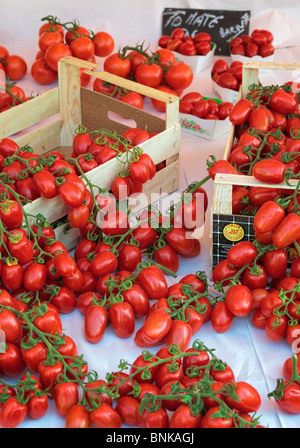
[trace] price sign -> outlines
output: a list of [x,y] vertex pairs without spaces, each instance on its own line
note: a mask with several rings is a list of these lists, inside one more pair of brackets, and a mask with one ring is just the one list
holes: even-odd
[[183,28],[187,36],[194,36],[200,32],[206,32],[210,34],[212,38],[212,42],[216,43],[216,48],[215,55],[229,56],[229,41],[233,38],[245,34],[249,34],[250,15],[250,11],[213,10],[185,9],[165,8],[162,17],[162,35],[171,35],[172,31],[178,27]]

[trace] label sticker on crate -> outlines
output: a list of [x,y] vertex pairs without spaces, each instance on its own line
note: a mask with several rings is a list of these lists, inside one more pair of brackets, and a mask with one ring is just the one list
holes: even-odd
[[212,254],[212,269],[221,261],[227,258],[227,252],[236,243],[244,240],[249,241],[253,241],[254,239],[253,216],[231,215],[213,214],[213,232],[212,239],[213,237]]

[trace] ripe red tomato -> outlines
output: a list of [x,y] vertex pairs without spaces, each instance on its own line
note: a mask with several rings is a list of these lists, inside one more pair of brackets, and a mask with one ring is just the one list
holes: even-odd
[[115,254],[114,254],[110,251],[106,250],[98,253],[93,259],[91,263],[90,268],[91,272],[97,277],[101,277],[105,275],[113,272],[117,269],[118,265],[118,260]]
[[130,304],[133,310],[135,316],[139,317],[140,316],[146,316],[150,308],[150,305],[149,298],[143,289],[140,285],[134,284],[132,287],[122,292],[122,297],[123,295],[124,300]]
[[86,309],[84,322],[85,330],[85,336],[88,341],[92,343],[96,343],[100,341],[103,337],[108,321],[108,312],[103,306],[97,305],[91,305]]
[[272,110],[285,114],[290,114],[297,108],[297,104],[295,99],[281,88],[278,88],[273,94],[270,99],[269,106]]
[[3,308],[0,313],[0,329],[4,332],[5,336],[5,341],[14,344],[20,341],[23,332],[21,324],[14,312],[8,309]]
[[220,411],[220,407],[218,404],[218,406],[210,408],[206,413],[203,418],[200,425],[201,428],[232,428],[233,424],[233,420],[232,417],[225,418],[219,417],[214,417],[214,413],[215,414]]
[[36,396],[33,391],[30,391],[28,395],[32,397],[28,399],[27,406],[27,413],[30,418],[36,420],[42,418],[46,413],[48,409],[49,400],[47,395]]
[[290,383],[292,384],[287,385],[287,382],[284,382],[283,386],[287,386],[283,390],[283,394],[280,400],[276,400],[277,405],[283,410],[288,413],[293,414],[299,414],[300,412],[300,385],[295,382]]
[[65,423],[65,427],[68,428],[89,428],[90,426],[89,412],[83,405],[77,404],[76,404],[69,410],[66,416]]
[[77,405],[79,400],[78,387],[75,383],[71,382],[63,382],[55,385],[54,390],[53,396],[56,410],[62,417],[66,417],[67,413],[73,406]]
[[207,115],[209,111],[209,105],[208,100],[200,99],[202,100],[197,101],[193,106],[193,115],[197,116],[199,118],[205,118]]
[[53,44],[58,43],[63,43],[63,38],[62,34],[58,31],[56,30],[52,30],[54,31],[46,31],[41,34],[40,34],[38,42],[39,47],[42,52],[45,53],[48,47]]
[[253,166],[252,173],[255,178],[260,181],[271,184],[275,184],[283,182],[284,178],[284,174],[287,168],[286,165],[279,160],[273,159],[264,159],[259,161]]
[[184,32],[183,28],[177,27],[171,32],[171,38],[174,39],[178,39],[183,40],[185,36],[185,30]]
[[260,407],[261,403],[261,399],[259,394],[255,388],[249,384],[245,382],[240,381],[236,383],[235,392],[239,398],[239,401],[234,399],[228,395],[226,398],[226,402],[231,408],[236,409],[241,412],[256,412]]
[[225,302],[218,302],[213,309],[211,316],[211,322],[213,329],[219,333],[222,333],[227,331],[230,327],[232,323],[234,316],[227,306]]
[[143,109],[144,104],[143,99],[141,95],[135,92],[130,92],[123,95],[119,98],[119,101],[130,105],[135,107],[139,109]]
[[52,70],[50,67],[48,67],[46,63],[44,58],[39,58],[34,61],[31,67],[31,74],[34,80],[39,84],[44,85],[48,85],[54,83],[57,79],[58,76],[57,71]]
[[25,369],[25,364],[23,360],[21,351],[18,346],[12,343],[6,342],[6,349],[4,352],[0,352],[0,368],[3,373],[11,377],[17,376]]
[[110,405],[106,403],[102,403],[99,407],[89,413],[90,421],[96,428],[120,428],[122,423],[121,417],[117,411]]
[[141,271],[138,276],[138,280],[150,299],[157,300],[166,297],[167,292],[168,288],[167,282],[163,273],[159,267],[154,265],[145,268]]
[[22,264],[30,263],[33,259],[34,252],[33,251],[33,245],[31,241],[18,229],[14,229],[10,233],[16,237],[16,242],[9,240],[8,243],[8,247],[10,254],[18,260]]
[[139,412],[137,415],[137,424],[139,428],[168,428],[169,426],[169,418],[167,413],[166,410],[161,407],[157,410],[153,411],[147,411],[145,408],[141,414]]
[[174,412],[171,417],[170,420],[169,428],[199,428],[202,420],[202,414],[200,413],[197,415],[192,415],[190,407],[186,404],[181,404]]
[[47,269],[46,265],[41,263],[34,262],[29,265],[26,268],[24,272],[23,282],[25,287],[28,291],[39,291],[44,285],[46,281],[47,277]]
[[45,57],[46,64],[53,70],[57,72],[58,70],[58,63],[61,58],[69,56],[72,56],[72,52],[68,45],[67,45],[63,43],[58,43],[52,45],[46,50]]
[[146,379],[143,375],[143,370],[138,371],[141,368],[145,368],[150,365],[156,361],[156,359],[154,356],[148,361],[145,360],[143,355],[139,355],[132,364],[130,368],[130,375],[134,374],[134,380],[138,382],[139,384],[146,383],[153,383],[157,372],[159,368],[159,365],[157,365],[153,366],[148,369],[149,374],[147,374],[147,378]]
[[242,284],[246,285],[249,289],[264,288],[267,286],[268,281],[268,277],[267,272],[264,266],[262,265],[257,265],[257,269],[258,269],[257,273],[251,273],[251,268],[247,268],[244,272],[244,273],[242,277]]
[[114,44],[114,40],[111,35],[105,32],[101,31],[100,31],[94,34],[93,41],[95,48],[95,55],[99,57],[105,57],[109,56],[112,52],[114,48],[115,42]]
[[276,250],[272,250],[266,253],[263,258],[263,264],[266,269],[268,274],[270,277],[279,279],[280,278],[286,273],[287,267],[287,254],[285,249],[280,249]]
[[51,303],[56,306],[59,312],[63,314],[67,314],[73,311],[76,307],[76,297],[73,291],[68,287],[64,286],[60,286],[56,289],[55,294],[52,294]]
[[185,351],[189,347],[192,335],[193,334],[191,325],[187,322],[180,320],[173,320],[172,325],[166,337],[166,345],[169,346],[175,344],[179,346],[182,351]]
[[90,60],[93,58],[95,51],[95,47],[92,39],[86,36],[79,36],[72,40],[70,44],[70,48],[74,57],[85,60]]
[[131,177],[134,182],[143,184],[147,182],[150,178],[150,172],[148,166],[143,161],[139,160],[135,162],[130,163],[130,167],[129,168]]
[[43,342],[39,341],[33,347],[29,348],[24,348],[22,349],[22,353],[23,359],[27,367],[34,372],[38,372],[38,369],[39,363],[47,359],[47,355],[48,351],[47,348]]
[[108,312],[109,318],[115,332],[118,337],[122,338],[126,338],[130,336],[134,333],[135,327],[135,319],[133,310],[130,304],[124,301],[125,302],[116,303],[110,306]]
[[0,201],[0,217],[3,224],[6,228],[10,229],[20,227],[23,221],[23,212],[21,207],[19,203],[15,200],[2,200],[4,201]]
[[233,315],[238,316],[245,316],[249,314],[252,308],[252,294],[250,290],[247,286],[238,284],[230,287],[226,294],[225,301],[226,305]]
[[217,59],[214,63],[212,67],[212,72],[213,74],[216,73],[220,74],[224,72],[228,69],[228,65],[226,61],[223,59]]
[[179,267],[179,258],[177,252],[169,245],[167,245],[163,247],[156,250],[154,255],[156,262],[172,271],[174,273],[178,271]]
[[105,60],[103,66],[105,71],[116,75],[125,78],[129,75],[130,71],[130,62],[129,58],[121,58],[119,54],[117,53],[111,53]]
[[222,159],[221,159],[217,161],[209,168],[208,172],[211,178],[214,180],[217,173],[234,174],[239,174],[239,173],[232,164],[227,161]]
[[273,201],[267,201],[260,207],[256,214],[254,218],[253,225],[255,231],[262,233],[266,233],[274,230],[278,226],[285,216],[285,211],[280,205]]
[[123,423],[130,426],[137,426],[137,418],[140,404],[138,400],[136,398],[128,396],[123,396],[125,397],[120,397],[117,402],[115,409],[117,411],[121,418]]
[[233,124],[238,125],[245,123],[247,121],[250,114],[254,106],[252,102],[246,99],[240,99],[234,106],[229,116],[230,120]]
[[284,217],[284,218],[276,228],[273,233],[272,238],[273,244],[278,248],[283,248],[288,246],[298,239],[300,234],[300,221],[299,216],[295,213],[290,213]]
[[237,243],[229,249],[227,255],[227,259],[230,264],[235,267],[241,267],[254,261],[257,254],[257,250],[255,246],[252,242],[248,241],[242,241]]
[[44,314],[40,316],[35,317],[34,319],[34,323],[37,328],[42,331],[49,334],[56,334],[56,333],[60,334],[62,331],[62,323],[59,314],[55,311],[49,308],[47,312]]
[[273,341],[277,341],[285,337],[287,329],[287,319],[284,315],[282,316],[278,316],[272,315],[267,319],[266,323],[266,327],[265,328],[267,337]]
[[14,428],[18,426],[22,423],[25,418],[27,414],[27,405],[20,403],[16,397],[10,397],[3,405],[0,414],[0,426],[3,428]]
[[212,275],[212,279],[214,283],[217,282],[222,282],[222,286],[226,286],[229,284],[230,280],[225,280],[234,277],[237,273],[239,268],[235,268],[231,266],[227,259],[225,259],[218,263],[213,270]]
[[5,65],[5,69],[6,75],[9,79],[11,81],[17,81],[23,79],[27,72],[27,65],[25,61],[21,56],[17,55],[9,55],[6,60]]
[[58,194],[64,203],[69,207],[78,207],[82,205],[84,200],[84,193],[80,188],[79,186],[71,182],[65,181],[67,182],[62,183],[58,188]]
[[189,87],[193,80],[193,72],[191,68],[187,64],[183,63],[178,63],[178,64],[171,66],[168,70],[165,76],[165,80],[168,86],[176,91],[179,89],[183,90]]
[[[135,338],[135,343],[140,342],[137,345],[147,346],[151,346],[156,345],[163,340],[170,330],[172,325],[172,318],[167,312],[162,309],[157,309],[150,313],[146,318],[143,325],[137,334]],[[138,337],[142,337],[142,341],[139,340]]]
[[2,268],[2,280],[4,287],[8,289],[9,290],[13,290],[17,289],[21,287],[23,283],[23,269],[21,265],[19,263],[15,262],[11,263],[5,262],[5,263]]
[[53,24],[49,22],[45,22],[39,29],[39,36],[44,32],[48,30],[48,31],[53,29],[60,32],[63,38],[65,33],[65,32],[63,27],[59,24]]
[[144,85],[155,88],[161,85],[163,78],[163,73],[162,69],[159,65],[154,63],[150,64],[147,64],[143,63],[139,65],[138,66],[135,71],[135,77],[137,82]]
[[238,89],[239,84],[236,78],[233,73],[228,72],[224,72],[219,75],[217,82],[220,86],[227,89],[236,90]]

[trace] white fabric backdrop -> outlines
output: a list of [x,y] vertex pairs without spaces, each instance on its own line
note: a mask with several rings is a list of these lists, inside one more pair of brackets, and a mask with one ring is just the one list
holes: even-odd
[[[1,0],[0,29],[0,44],[7,46],[11,54],[15,53],[20,54],[27,60],[29,69],[38,49],[38,30],[42,23],[40,19],[48,14],[57,15],[63,22],[78,18],[81,25],[96,31],[107,31],[115,38],[116,50],[119,46],[130,45],[143,41],[155,46],[161,32],[161,15],[165,7],[224,9],[224,2],[218,1],[210,2],[206,0],[201,1],[131,0],[90,1],[73,0],[72,5],[69,1]],[[291,416],[280,412],[267,397],[268,393],[275,388],[276,378],[281,376],[282,363],[293,353],[286,342],[276,343],[267,340],[264,332],[253,328],[249,319],[236,319],[228,333],[218,334],[213,331],[210,323],[205,324],[196,337],[202,340],[208,347],[216,349],[216,353],[233,368],[237,379],[247,381],[257,388],[263,398],[260,412],[262,424],[273,428],[300,426],[300,416]],[[297,0],[278,1],[264,0],[248,2],[249,1],[226,1],[226,9],[239,10],[251,9],[252,16],[250,29],[265,28],[273,32],[276,48],[275,61],[299,61],[300,30],[298,25],[300,14]],[[89,365],[90,370],[95,370],[104,377],[106,373],[116,370],[119,361],[122,357],[132,363],[142,350],[134,344],[133,337],[123,340],[116,338],[109,326],[100,344],[92,345],[85,341],[83,333],[83,316],[77,311],[62,317],[64,331],[75,340],[79,353],[83,353]],[[226,143],[227,135],[212,142],[182,132],[181,145],[181,160],[180,191],[190,183],[206,176],[206,157],[211,154],[221,159]],[[178,274],[179,278],[188,273],[203,270],[209,271],[210,227],[210,218],[208,213],[200,257],[190,260],[186,259],[182,261]],[[21,426],[37,428],[64,427],[64,420],[56,413],[52,401],[49,411],[43,419],[37,421],[25,420]],[[188,91],[199,91],[205,96],[213,96],[210,78],[210,67],[195,78]],[[43,87],[36,84],[28,74],[19,84],[28,93],[42,93],[54,85]],[[266,73],[263,80],[275,83],[291,79],[286,73]],[[213,184],[211,180],[205,185],[211,202],[213,194]],[[137,330],[142,323],[141,319],[137,324]],[[170,283],[175,283],[175,279],[168,279]]]

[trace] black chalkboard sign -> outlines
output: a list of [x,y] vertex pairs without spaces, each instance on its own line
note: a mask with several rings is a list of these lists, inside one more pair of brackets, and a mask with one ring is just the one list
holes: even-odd
[[229,56],[229,42],[231,38],[239,36],[243,34],[249,34],[250,15],[250,11],[213,10],[208,10],[176,8],[165,8],[162,17],[162,35],[170,35],[175,28],[179,27],[184,29],[187,36],[194,36],[200,32],[206,32],[210,34],[214,43],[216,43],[215,55]]

